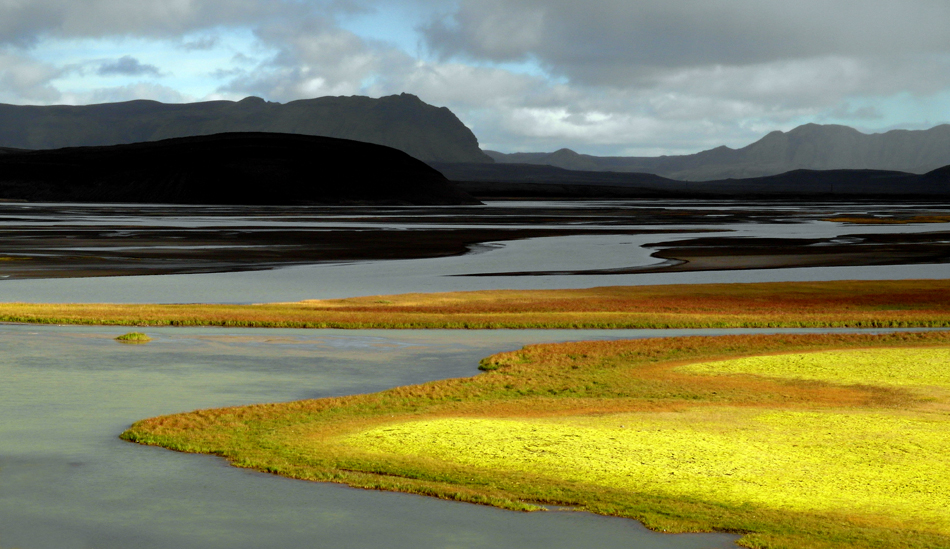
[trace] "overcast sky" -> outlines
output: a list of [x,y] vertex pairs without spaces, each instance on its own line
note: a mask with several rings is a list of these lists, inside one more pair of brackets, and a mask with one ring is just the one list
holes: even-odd
[[743,146],[776,129],[787,130],[806,122],[846,124],[871,133],[895,128],[922,129],[950,120],[950,0],[929,0],[483,0],[0,0],[0,102],[18,104],[87,104],[144,98],[168,102],[237,99],[252,95],[279,102],[330,95],[386,95],[408,91],[431,104],[450,107],[476,134],[483,148],[504,151],[549,151],[564,147],[591,154],[646,155],[690,153],[720,145]]

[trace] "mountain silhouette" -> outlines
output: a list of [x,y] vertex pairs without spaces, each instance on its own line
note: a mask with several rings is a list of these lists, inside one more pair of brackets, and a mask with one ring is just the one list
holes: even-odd
[[562,149],[552,153],[518,153],[508,154],[486,151],[496,162],[547,165],[571,170],[651,173],[678,180],[697,181],[772,176],[799,169],[816,170],[884,170],[923,174],[950,164],[950,125],[945,124],[926,130],[894,130],[880,134],[865,134],[847,126],[807,124],[786,132],[774,131],[746,147],[734,149],[723,146],[690,155],[650,157],[602,157],[580,154],[568,149]]
[[257,97],[249,97],[237,102],[225,101],[173,104],[144,100],[81,106],[24,106],[0,104],[0,148],[39,149],[124,144],[191,136],[235,132],[267,132],[312,135],[348,139],[393,147],[423,161],[464,162],[493,162],[479,149],[477,138],[449,109],[426,104],[414,95],[402,94],[375,99],[367,97],[326,97],[294,101],[284,104],[267,102]]
[[350,140],[313,136],[271,133],[225,133],[132,144],[31,151],[9,151],[0,155],[0,198],[36,201],[275,205],[296,204],[479,204],[427,164],[393,148]]

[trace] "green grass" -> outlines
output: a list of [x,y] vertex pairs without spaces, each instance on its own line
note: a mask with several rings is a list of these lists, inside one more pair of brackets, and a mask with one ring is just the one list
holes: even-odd
[[[950,350],[950,332],[877,334],[847,334],[696,337],[535,345],[484,359],[482,375],[397,388],[368,395],[198,411],[139,421],[121,436],[126,440],[184,451],[221,455],[236,465],[299,479],[339,482],[358,487],[409,492],[518,510],[534,510],[545,504],[571,506],[601,514],[631,517],[661,532],[716,531],[741,533],[743,546],[796,549],[950,547],[950,522],[943,510],[950,507],[950,395],[919,366],[921,353],[946,357]],[[904,375],[897,382],[874,383],[874,372],[864,374],[871,382],[853,383],[846,371],[824,380],[734,371],[728,374],[684,372],[684,365],[727,361],[751,355],[789,355],[838,351],[861,352],[882,353]]]
[[130,332],[117,337],[114,339],[123,343],[144,343],[148,342],[152,340],[152,338],[143,333],[137,332]]

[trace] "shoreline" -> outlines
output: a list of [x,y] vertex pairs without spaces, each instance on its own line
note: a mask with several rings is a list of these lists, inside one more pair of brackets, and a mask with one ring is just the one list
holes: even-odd
[[805,547],[883,547],[896,542],[905,547],[929,547],[950,540],[947,524],[914,529],[912,520],[874,512],[793,510],[704,498],[677,491],[656,493],[567,480],[550,471],[537,473],[468,465],[445,458],[366,449],[351,440],[378,440],[389,429],[412,429],[454,421],[514,421],[516,425],[560,425],[571,421],[596,422],[613,417],[676,418],[688,411],[733,409],[744,414],[757,410],[797,414],[882,414],[899,418],[909,413],[926,414],[945,406],[946,390],[891,387],[877,384],[839,385],[823,381],[785,381],[769,378],[678,373],[682,365],[740,357],[834,350],[935,349],[950,353],[950,336],[946,333],[910,334],[881,335],[840,334],[691,337],[533,345],[482,359],[480,375],[395,388],[378,393],[314,400],[197,411],[139,421],[121,436],[124,440],[186,452],[218,455],[236,466],[299,479],[341,483],[360,488],[405,492],[524,511],[539,510],[538,505],[573,507],[600,514],[632,518],[659,532],[713,531],[743,534],[745,546]]
[[0,303],[0,322],[138,326],[206,326],[364,329],[483,329],[714,328],[841,327],[866,328],[921,328],[950,326],[950,279],[944,280],[915,280],[743,283],[600,287],[578,290],[497,290],[381,296],[248,305],[189,304],[76,304]]

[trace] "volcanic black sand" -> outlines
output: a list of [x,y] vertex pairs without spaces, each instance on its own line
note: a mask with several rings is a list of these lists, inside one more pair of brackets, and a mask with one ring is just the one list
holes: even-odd
[[[792,224],[824,219],[843,210],[838,205],[813,205],[810,211],[788,210],[774,204],[694,204],[651,202],[640,205],[571,205],[536,203],[529,205],[462,207],[198,207],[114,205],[84,206],[0,203],[0,278],[46,278],[242,271],[306,264],[371,260],[432,258],[464,254],[488,242],[572,235],[613,234],[636,235],[663,233],[646,242],[661,265],[564,272],[539,271],[502,273],[506,275],[607,274],[816,266],[883,265],[947,262],[950,257],[950,234],[934,224],[934,231],[901,233],[901,225],[888,225],[876,234],[861,234],[851,225],[841,225],[839,235],[823,238],[784,238],[704,236],[703,232],[769,223]],[[893,220],[905,214],[931,211],[914,207],[873,210],[858,205],[849,210]],[[946,213],[947,207],[932,209],[936,213]],[[471,272],[473,276],[498,274]]]

